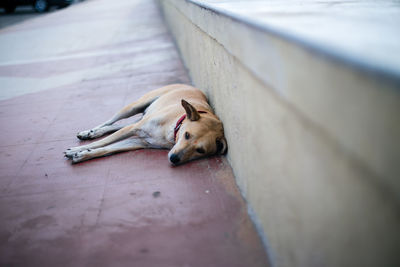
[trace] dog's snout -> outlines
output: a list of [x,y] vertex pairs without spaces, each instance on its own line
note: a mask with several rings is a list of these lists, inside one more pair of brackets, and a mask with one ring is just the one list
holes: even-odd
[[170,157],[170,161],[174,164],[176,164],[180,162],[180,159],[178,155],[176,154],[172,154]]

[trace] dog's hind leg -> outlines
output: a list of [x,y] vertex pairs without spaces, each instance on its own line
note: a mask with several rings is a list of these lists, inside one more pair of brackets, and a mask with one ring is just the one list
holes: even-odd
[[123,128],[125,126],[115,125],[100,125],[98,126],[93,128],[93,129],[82,131],[77,134],[77,137],[82,140],[87,140],[97,138],[102,136],[106,134],[115,132]]
[[126,106],[118,112],[110,119],[103,123],[97,126],[92,129],[79,132],[77,135],[78,139],[85,140],[92,139],[100,137],[108,133],[114,132],[124,127],[123,126],[111,125],[122,119],[124,119],[143,112],[154,100],[146,102],[138,101],[134,102]]
[[110,145],[94,149],[89,149],[77,152],[72,156],[72,163],[77,163],[91,159],[109,155],[116,153],[121,152],[140,149],[148,147],[147,143],[143,141],[138,137],[132,137],[112,144]]
[[130,117],[139,113],[143,113],[148,106],[156,100],[162,95],[170,91],[175,89],[178,85],[172,85],[164,87],[152,91],[144,95],[136,101],[126,106],[119,111],[111,118],[105,122],[91,129],[79,132],[77,135],[78,138],[82,140],[94,139],[104,135],[108,133],[114,132],[122,128],[121,126],[112,126],[112,124],[122,119]]

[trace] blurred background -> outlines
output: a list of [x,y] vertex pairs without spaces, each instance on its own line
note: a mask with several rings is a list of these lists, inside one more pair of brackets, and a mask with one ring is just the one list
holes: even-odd
[[85,0],[56,0],[52,1],[34,0],[2,0],[0,3],[0,28],[2,28],[30,19],[37,17],[46,13],[55,11],[59,9],[68,7],[69,5],[84,1]]

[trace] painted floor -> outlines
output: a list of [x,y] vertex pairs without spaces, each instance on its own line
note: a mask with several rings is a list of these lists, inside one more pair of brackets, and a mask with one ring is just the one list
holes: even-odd
[[246,204],[237,189],[231,169],[224,156],[196,161],[179,167],[171,167],[167,159],[167,150],[142,150],[124,153],[73,165],[62,155],[65,149],[82,143],[74,136],[77,132],[101,123],[124,105],[136,99],[148,91],[170,83],[191,83],[157,8],[151,0],[91,0],[43,16],[1,29],[0,38],[0,266],[161,266],[165,267],[204,266],[267,266],[267,260],[260,240],[247,214]]

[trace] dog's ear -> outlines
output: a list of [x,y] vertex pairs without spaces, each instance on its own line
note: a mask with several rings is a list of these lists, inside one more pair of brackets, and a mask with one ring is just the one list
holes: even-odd
[[227,142],[225,138],[223,136],[222,138],[218,138],[216,139],[217,151],[216,153],[219,154],[223,155],[227,153]]
[[183,99],[182,98],[181,103],[184,108],[186,112],[187,118],[192,121],[196,121],[200,119],[200,115],[197,111],[193,106]]

